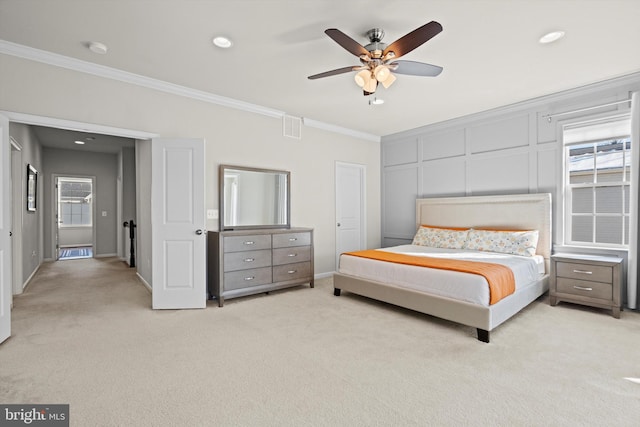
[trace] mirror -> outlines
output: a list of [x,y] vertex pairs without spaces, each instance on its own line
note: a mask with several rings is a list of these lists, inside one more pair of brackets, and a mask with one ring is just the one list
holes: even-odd
[[248,228],[290,228],[290,172],[286,171],[253,168],[224,165],[220,165],[219,180],[220,231],[224,230]]

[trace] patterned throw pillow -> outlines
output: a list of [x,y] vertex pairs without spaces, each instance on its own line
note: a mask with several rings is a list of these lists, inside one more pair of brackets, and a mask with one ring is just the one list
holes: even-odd
[[468,229],[452,229],[432,227],[425,226],[421,226],[414,237],[412,244],[417,245],[439,248],[462,249],[466,241],[469,231]]
[[477,230],[473,229],[469,233],[465,249],[495,252],[525,256],[535,256],[536,250],[539,235],[538,230],[515,231]]

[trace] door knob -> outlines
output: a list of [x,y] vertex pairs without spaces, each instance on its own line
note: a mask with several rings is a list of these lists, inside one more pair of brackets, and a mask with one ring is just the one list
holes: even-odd
[[339,223],[337,223],[337,226],[339,227],[342,225]]
[[199,229],[195,231],[195,234],[200,235],[204,234],[202,233],[204,232],[200,229]]

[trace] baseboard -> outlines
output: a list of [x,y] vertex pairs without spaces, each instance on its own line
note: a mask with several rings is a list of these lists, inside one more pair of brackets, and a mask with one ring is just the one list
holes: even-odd
[[328,278],[333,276],[334,272],[328,272],[326,273],[322,273],[316,274],[314,275],[314,279],[319,279]]
[[24,292],[37,272],[38,272],[40,267],[43,264],[41,263],[39,264],[38,264],[34,270],[24,283],[22,285],[22,293],[24,293]]
[[136,272],[136,274],[150,293],[152,293],[152,286],[138,273],[140,272]]
[[95,253],[94,258],[102,258],[113,257],[117,257],[117,253],[113,253],[109,254],[96,254]]

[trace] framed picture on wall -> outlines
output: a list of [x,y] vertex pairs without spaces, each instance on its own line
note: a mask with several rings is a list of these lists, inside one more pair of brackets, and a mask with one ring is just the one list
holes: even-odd
[[27,167],[27,211],[36,211],[37,204],[37,177],[38,173],[36,169],[32,165],[28,164]]

